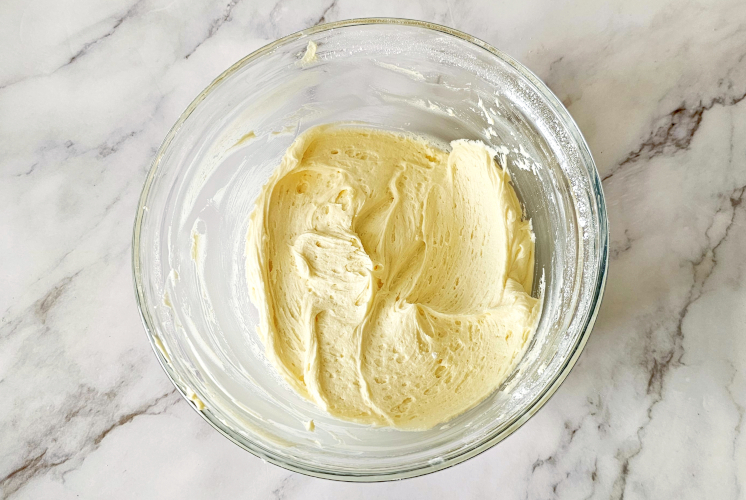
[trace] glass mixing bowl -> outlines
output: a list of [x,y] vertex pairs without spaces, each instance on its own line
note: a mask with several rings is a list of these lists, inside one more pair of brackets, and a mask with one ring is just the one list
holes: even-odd
[[[255,51],[222,74],[194,100],[169,132],[154,161],[141,196],[134,229],[133,260],[136,293],[142,318],[158,359],[177,388],[212,426],[243,448],[274,464],[312,476],[357,481],[390,480],[416,476],[457,464],[493,446],[516,430],[548,400],[576,362],[594,324],[604,287],[607,265],[608,227],[601,185],[591,154],[579,130],[561,103],[539,79],[510,57],[468,35],[439,25],[399,19],[361,19],[317,26],[286,37]],[[541,321],[525,355],[502,386],[475,408],[430,430],[414,432],[366,426],[335,420],[295,393],[268,362],[256,331],[259,314],[249,298],[245,274],[244,247],[249,214],[261,188],[297,134],[312,126],[331,122],[354,122],[387,129],[412,131],[447,142],[463,138],[480,140],[498,149],[536,233],[535,296],[545,295]],[[315,58],[303,60],[310,40],[318,45]]]

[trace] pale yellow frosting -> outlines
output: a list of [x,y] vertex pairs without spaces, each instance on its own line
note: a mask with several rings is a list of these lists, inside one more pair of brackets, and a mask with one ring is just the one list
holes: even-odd
[[421,138],[372,129],[326,125],[312,128],[296,139],[260,194],[250,220],[246,251],[251,298],[260,312],[259,332],[270,360],[295,390],[335,417],[345,420],[408,429],[426,429],[468,410],[493,392],[508,377],[532,335],[540,309],[540,301],[530,295],[534,269],[534,238],[530,221],[525,221],[508,173],[494,163],[494,152],[479,141],[453,141],[450,154]]

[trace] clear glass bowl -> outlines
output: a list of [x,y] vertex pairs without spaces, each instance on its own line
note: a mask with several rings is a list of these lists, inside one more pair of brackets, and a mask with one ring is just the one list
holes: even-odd
[[[274,464],[312,476],[357,481],[389,480],[417,476],[457,464],[493,446],[517,429],[548,400],[574,365],[588,337],[600,304],[607,269],[608,229],[601,185],[591,154],[577,126],[560,102],[538,78],[510,57],[468,35],[439,25],[399,19],[363,19],[326,24],[287,36],[252,53],[222,74],[194,100],[170,131],[155,158],[141,196],[134,229],[133,260],[136,293],[142,318],[158,359],[177,388],[216,429],[243,448]],[[248,217],[257,194],[296,135],[313,125],[330,122],[362,122],[374,127],[417,132],[446,142],[462,138],[481,140],[507,153],[507,166],[536,233],[536,296],[544,282],[544,306],[538,329],[527,352],[506,382],[482,403],[453,420],[427,431],[411,432],[346,423],[329,417],[288,387],[267,360],[256,332],[257,310],[250,302],[245,275],[244,246]],[[300,61],[310,40],[318,44],[317,60],[307,64]],[[313,432],[305,427],[311,419],[316,424]]]

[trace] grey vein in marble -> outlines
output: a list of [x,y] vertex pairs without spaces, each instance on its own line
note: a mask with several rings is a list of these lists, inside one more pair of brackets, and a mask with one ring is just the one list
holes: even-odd
[[716,106],[732,106],[738,104],[746,97],[746,92],[736,96],[718,96],[706,104],[700,103],[692,108],[688,108],[684,105],[679,106],[660,120],[649,137],[634,151],[630,152],[618,165],[602,178],[602,182],[610,179],[617,171],[625,165],[642,159],[649,160],[660,155],[670,155],[677,151],[687,150],[702,121],[704,113]]

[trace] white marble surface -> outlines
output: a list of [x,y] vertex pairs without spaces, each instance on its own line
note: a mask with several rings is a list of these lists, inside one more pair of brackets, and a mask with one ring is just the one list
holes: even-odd
[[[492,2],[316,0],[303,2],[234,0],[7,0],[0,3],[0,395],[0,496],[12,498],[305,498],[503,498],[507,499],[590,498],[746,498],[746,202],[746,2],[653,0]],[[569,108],[589,142],[604,181],[612,233],[610,276],[599,320],[580,362],[550,402],[530,421],[502,444],[463,464],[429,476],[395,483],[358,485],[311,479],[262,462],[217,435],[175,392],[150,350],[135,307],[130,267],[130,239],[137,198],[152,156],[171,124],[200,90],[234,61],[275,38],[319,22],[372,15],[420,18],[470,32],[516,57],[545,80]]]

